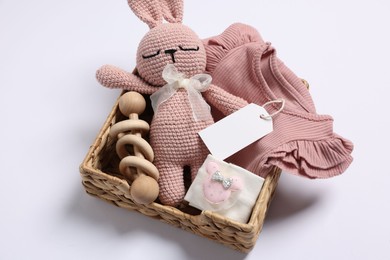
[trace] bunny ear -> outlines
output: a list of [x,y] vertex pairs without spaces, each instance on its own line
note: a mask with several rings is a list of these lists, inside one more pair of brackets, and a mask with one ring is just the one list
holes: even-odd
[[213,162],[209,162],[206,166],[206,170],[209,175],[213,174],[219,170],[219,167],[217,163]]
[[181,23],[183,18],[183,0],[160,0],[161,5],[164,19],[170,23]]
[[128,0],[128,4],[137,17],[148,25],[150,29],[153,28],[162,23],[163,16],[160,3],[158,0]]

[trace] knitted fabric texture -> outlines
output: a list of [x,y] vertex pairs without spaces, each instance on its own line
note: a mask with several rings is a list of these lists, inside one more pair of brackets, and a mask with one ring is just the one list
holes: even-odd
[[[262,105],[268,101],[283,97],[286,102],[285,108],[273,118],[274,126],[274,131],[231,157],[230,161],[263,177],[267,174],[272,166],[277,166],[290,173],[311,178],[325,178],[337,175],[345,171],[352,161],[351,153],[353,149],[353,144],[333,132],[333,120],[331,116],[317,114],[311,97],[306,87],[298,77],[277,58],[275,49],[268,43],[264,42],[256,30],[249,26],[241,24],[233,24],[220,35],[204,40],[207,56],[207,70],[212,76],[214,83],[235,96],[241,97],[249,102]],[[276,111],[278,107],[267,107],[270,113]],[[217,111],[213,115],[218,116]]]
[[[172,205],[177,205],[182,201],[185,195],[185,188],[183,174],[183,170],[185,166],[190,166],[192,180],[194,179],[200,167],[206,158],[209,152],[198,134],[199,131],[214,123],[210,113],[210,118],[205,121],[194,121],[193,114],[189,102],[187,92],[183,89],[179,89],[176,94],[167,101],[161,104],[151,123],[150,136],[151,144],[154,150],[155,156],[154,164],[155,164],[160,173],[159,183],[160,189],[160,193],[159,198],[163,204]],[[219,108],[225,114],[229,114],[248,104],[240,98],[235,97],[219,88],[212,85],[204,93],[204,97],[212,105]]]
[[137,68],[141,78],[153,85],[158,86],[164,85],[165,83],[161,76],[165,65],[169,63],[173,63],[178,71],[185,74],[187,77],[204,72],[206,67],[206,56],[203,44],[196,34],[189,28],[181,24],[162,24],[152,29],[144,36],[139,45],[137,52]]
[[156,0],[128,0],[128,5],[137,16],[141,20],[147,24],[148,24],[149,28],[153,28],[162,23],[163,18],[170,23],[181,23],[183,16],[183,1],[177,0],[166,0],[162,1]]
[[[132,74],[110,65],[105,65],[97,71],[96,76],[99,82],[104,86],[111,88],[120,88],[146,94],[151,94],[155,92],[166,83],[162,77],[162,72],[165,66],[170,63],[174,65],[178,71],[184,74],[188,78],[204,72],[206,67],[206,53],[202,42],[192,30],[181,24],[161,24],[160,18],[164,11],[164,17],[171,16],[165,20],[174,19],[181,21],[182,10],[176,10],[182,5],[168,1],[152,1],[161,4],[163,11],[155,9],[153,5],[149,5],[140,1],[129,1],[129,5],[136,14],[152,28],[142,39],[137,52],[137,73]],[[186,89],[179,88],[174,95],[160,105],[152,120],[150,130],[150,140],[155,156],[154,162],[160,174],[159,181],[160,192],[159,196],[161,203],[168,205],[175,206],[181,203],[185,194],[183,170],[185,166],[190,166],[192,179],[194,178],[200,167],[208,155],[208,151],[198,135],[198,132],[214,122],[211,113],[208,119],[197,121],[193,118],[193,113]],[[247,102],[230,94],[214,85],[210,85],[208,89],[202,93],[204,99],[224,114],[229,114],[246,105]]]
[[212,124],[213,120],[210,113],[210,118],[206,121],[194,122],[192,111],[189,105],[188,95],[184,89],[180,89],[169,101],[161,104],[157,113],[152,121],[151,125],[150,136],[151,144],[154,149],[155,157],[154,163],[160,173],[159,183],[160,189],[160,200],[165,204],[174,205],[181,201],[185,194],[183,174],[183,170],[184,166],[190,166],[192,179],[196,176],[197,171],[207,156],[208,150],[198,136],[198,132],[203,129]]

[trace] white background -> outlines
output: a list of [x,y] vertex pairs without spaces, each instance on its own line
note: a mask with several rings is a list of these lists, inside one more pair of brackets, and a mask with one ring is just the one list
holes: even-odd
[[148,29],[129,9],[125,0],[12,1],[0,0],[0,137],[1,182],[0,195],[0,259],[246,259],[390,259],[390,207],[389,138],[390,128],[389,103],[390,73],[389,2],[385,0],[359,1],[259,1],[255,0],[225,1],[186,0],[184,22],[191,27],[203,38],[219,34],[232,22],[243,22],[256,27],[266,41],[271,41],[281,59],[297,74],[310,82],[312,95],[319,113],[330,114],[335,118],[334,130],[355,143],[354,163],[342,176],[324,180],[309,180],[283,173],[274,200],[255,248],[248,254],[243,254],[216,243],[133,212],[118,208],[86,194],[81,184],[78,168],[120,92],[103,88],[95,81],[95,70],[106,63],[131,71],[135,65],[135,54],[138,42]]

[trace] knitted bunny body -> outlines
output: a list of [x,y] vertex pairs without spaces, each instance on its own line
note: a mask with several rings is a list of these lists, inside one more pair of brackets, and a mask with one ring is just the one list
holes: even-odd
[[[136,0],[128,0],[129,6],[140,19],[148,24],[151,29],[142,39],[137,52],[137,75],[129,73],[113,66],[105,65],[97,71],[97,79],[104,86],[111,88],[120,88],[139,92],[145,94],[156,94],[162,91],[170,84],[174,87],[169,96],[159,103],[155,110],[150,129],[150,141],[155,153],[154,162],[160,174],[159,181],[160,192],[159,197],[162,204],[176,206],[184,199],[185,191],[183,173],[184,167],[190,166],[192,180],[207,156],[208,151],[197,133],[214,122],[209,110],[205,112],[199,105],[204,103],[202,96],[195,87],[202,84],[202,79],[206,66],[206,53],[202,42],[196,34],[189,28],[181,24],[183,5],[182,1]],[[229,114],[246,105],[247,102],[230,94],[214,85],[209,85],[210,79],[203,93],[204,99],[224,114]],[[163,75],[171,65],[178,77],[178,81],[167,82]],[[162,17],[170,23],[162,23]],[[167,78],[173,76],[168,72]],[[197,117],[199,113],[204,116]]]
[[204,161],[208,154],[208,150],[198,136],[198,132],[214,122],[211,116],[205,121],[194,121],[186,90],[181,89],[171,98],[160,106],[152,121],[150,135],[151,144],[154,149],[155,155],[154,163],[160,172],[160,177],[159,181],[160,187],[160,199],[163,203],[175,205],[177,202],[181,201],[185,194],[183,175],[183,166],[190,166],[192,179],[193,179]]

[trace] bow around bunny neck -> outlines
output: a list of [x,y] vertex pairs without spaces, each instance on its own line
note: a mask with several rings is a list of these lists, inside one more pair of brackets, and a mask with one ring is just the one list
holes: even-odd
[[164,69],[162,75],[163,79],[168,83],[162,87],[157,91],[150,96],[152,107],[156,115],[158,109],[161,104],[169,99],[175,94],[178,89],[183,88],[187,91],[188,96],[190,105],[192,110],[193,117],[195,121],[204,120],[210,119],[211,115],[210,111],[210,107],[202,97],[201,93],[207,90],[210,84],[212,79],[210,75],[206,74],[197,74],[190,78],[185,78],[184,74],[177,71],[176,67],[172,64],[167,64]]

